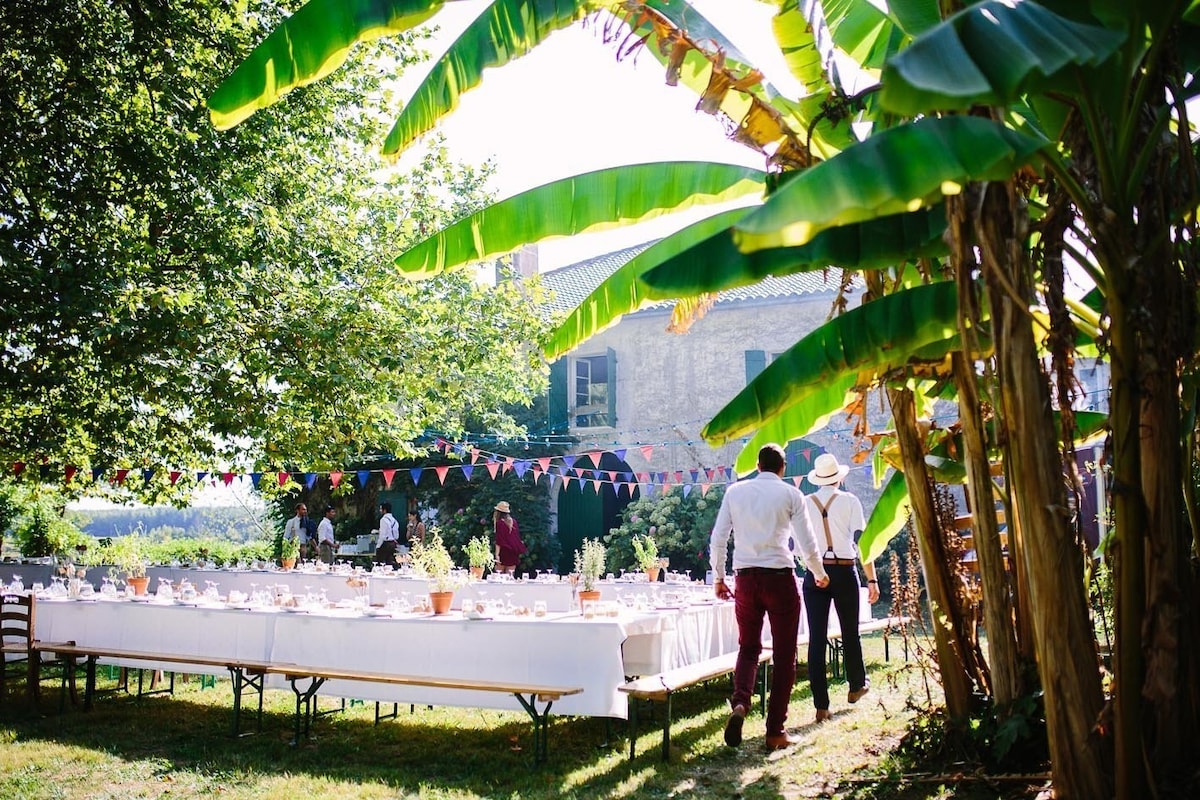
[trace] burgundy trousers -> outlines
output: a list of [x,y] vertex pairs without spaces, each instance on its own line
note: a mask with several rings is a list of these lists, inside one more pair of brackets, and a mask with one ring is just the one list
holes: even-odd
[[784,732],[789,702],[796,675],[796,657],[800,601],[794,573],[789,569],[780,571],[738,571],[735,587],[735,611],[739,635],[739,652],[734,674],[734,683],[731,706],[742,705],[747,709],[751,707],[757,676],[764,615],[769,623],[773,645],[773,668],[766,723],[767,735],[776,735]]

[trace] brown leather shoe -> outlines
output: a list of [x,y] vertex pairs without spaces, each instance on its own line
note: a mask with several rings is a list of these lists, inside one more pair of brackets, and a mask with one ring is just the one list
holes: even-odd
[[801,741],[799,737],[785,731],[779,734],[768,734],[765,741],[767,749],[772,750],[777,750],[784,749],[799,743]]
[[815,713],[815,722],[820,723],[831,720],[832,716],[831,712],[827,709],[817,709]]
[[742,705],[736,705],[732,709],[724,731],[724,740],[727,745],[731,747],[736,747],[740,745],[742,741],[742,730],[745,717],[747,713],[747,708]]
[[866,694],[867,694],[870,688],[869,680],[860,688],[856,690],[851,690],[848,692],[847,699],[849,703],[854,704]]

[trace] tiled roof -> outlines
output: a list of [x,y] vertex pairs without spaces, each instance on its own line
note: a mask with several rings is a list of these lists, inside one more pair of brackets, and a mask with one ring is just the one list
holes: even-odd
[[[540,274],[542,284],[552,291],[549,307],[556,311],[569,312],[577,307],[606,279],[622,266],[656,242],[650,241]],[[827,276],[822,270],[779,277],[770,277],[751,285],[723,291],[718,295],[717,305],[749,301],[761,301],[782,298],[831,294],[837,290],[840,273]],[[653,303],[646,308],[670,308],[675,302],[668,300]]]

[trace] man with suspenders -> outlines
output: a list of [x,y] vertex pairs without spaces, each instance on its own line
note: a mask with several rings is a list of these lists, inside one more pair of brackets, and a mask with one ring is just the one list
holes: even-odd
[[[837,613],[841,628],[846,674],[849,686],[847,701],[854,704],[869,690],[858,629],[860,601],[860,586],[856,563],[859,555],[857,540],[865,526],[862,506],[857,497],[838,488],[848,473],[850,467],[840,464],[834,455],[826,453],[818,456],[806,479],[819,488],[806,498],[819,546],[823,548],[822,562],[830,580],[823,586],[817,583],[810,572],[804,578],[802,592],[810,635],[808,650],[808,674],[818,723],[830,719],[826,663],[828,623],[831,602]],[[864,562],[869,602],[874,604],[879,595],[874,562]]]

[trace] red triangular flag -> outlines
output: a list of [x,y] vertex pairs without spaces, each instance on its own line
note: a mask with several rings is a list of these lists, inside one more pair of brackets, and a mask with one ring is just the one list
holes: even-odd
[[24,471],[25,467],[25,462],[21,461],[17,461],[13,463],[13,468],[14,476],[18,476]]
[[572,476],[564,473],[563,478],[564,490],[569,488],[570,482],[572,480]]
[[644,459],[648,461],[650,460],[654,447],[653,445],[640,445],[640,451]]
[[586,457],[592,461],[594,467],[599,468],[602,456],[602,452],[598,451],[594,451],[586,454]]
[[289,479],[289,473],[287,472],[281,471],[277,473],[277,480],[280,487],[285,485]]
[[222,479],[225,485],[226,486],[230,486],[236,474],[232,471],[228,471],[222,474]]
[[486,463],[486,467],[492,478],[495,479],[500,465],[494,460],[490,460]]
[[129,471],[128,469],[117,469],[115,478],[117,485],[123,485]]
[[601,480],[595,479],[591,482],[593,482],[594,489],[597,494],[601,493],[600,492]]
[[382,472],[385,484],[385,489],[390,488],[390,485],[397,470],[395,469],[383,469]]
[[340,471],[333,471],[329,473],[332,488],[336,489],[338,486],[342,478],[344,473]]
[[443,485],[449,469],[449,465],[443,465],[435,467],[435,472],[439,479],[440,484]]
[[543,457],[536,459],[542,473],[548,472],[551,460],[551,457]]
[[174,486],[182,475],[182,471],[171,471],[169,474],[170,485]]
[[470,458],[471,464],[475,464],[479,456],[480,452],[478,448],[472,447],[471,452]]
[[77,472],[79,468],[73,465],[67,465],[65,469],[65,482],[69,483]]
[[702,483],[701,486],[702,497],[706,496],[707,493],[710,488],[710,484],[706,483]]

